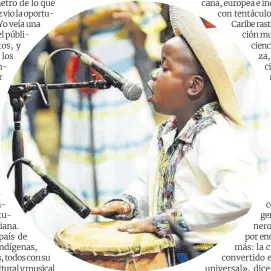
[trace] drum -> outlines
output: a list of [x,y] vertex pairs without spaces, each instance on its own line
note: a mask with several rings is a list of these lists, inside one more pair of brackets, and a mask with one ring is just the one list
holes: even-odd
[[166,249],[174,246],[174,242],[166,238],[159,238],[153,234],[148,233],[134,234],[130,234],[126,232],[121,232],[117,230],[116,226],[126,222],[115,221],[111,222],[103,222],[70,226],[58,231],[55,236],[55,243],[60,247],[76,257],[93,264],[107,268],[119,270],[132,271],[143,271],[154,270],[168,267],[167,258],[165,251]]

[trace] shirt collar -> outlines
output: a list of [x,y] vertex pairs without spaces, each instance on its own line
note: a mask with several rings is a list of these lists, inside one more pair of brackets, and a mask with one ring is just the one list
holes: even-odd
[[[196,134],[204,128],[215,122],[212,116],[221,112],[222,111],[220,106],[218,102],[214,102],[203,105],[192,117],[191,117],[179,134],[174,141],[179,140],[180,140],[186,143],[191,144]],[[173,117],[161,124],[158,134],[158,140],[159,140],[166,135],[170,133],[171,135],[173,130],[177,130],[177,122],[175,117]]]

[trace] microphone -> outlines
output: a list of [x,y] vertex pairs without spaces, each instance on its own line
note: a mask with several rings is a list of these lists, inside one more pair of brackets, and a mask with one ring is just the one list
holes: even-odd
[[79,52],[78,55],[81,61],[85,64],[96,70],[99,73],[106,79],[115,87],[122,91],[124,95],[128,100],[133,101],[138,100],[140,97],[142,93],[142,88],[138,85],[130,82],[119,74],[111,70],[103,64],[87,55],[87,54]]
[[39,166],[35,165],[31,162],[27,160],[28,163],[25,163],[29,166],[43,179],[48,186],[50,192],[54,193],[61,197],[62,200],[73,209],[76,213],[80,215],[80,217],[85,218],[91,213],[90,209],[75,195],[67,188],[61,183],[58,181],[53,180],[51,177],[43,173]]

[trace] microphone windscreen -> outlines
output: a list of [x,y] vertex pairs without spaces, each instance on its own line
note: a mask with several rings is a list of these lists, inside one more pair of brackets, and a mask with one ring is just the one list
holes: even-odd
[[142,88],[138,85],[128,82],[122,87],[122,91],[124,95],[127,99],[131,101],[135,101],[139,99],[142,93]]

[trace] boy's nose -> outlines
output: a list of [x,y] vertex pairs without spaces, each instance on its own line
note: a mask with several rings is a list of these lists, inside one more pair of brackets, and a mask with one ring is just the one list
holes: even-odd
[[158,72],[158,70],[160,69],[158,69],[154,70],[151,74],[151,77],[154,82],[157,78]]

